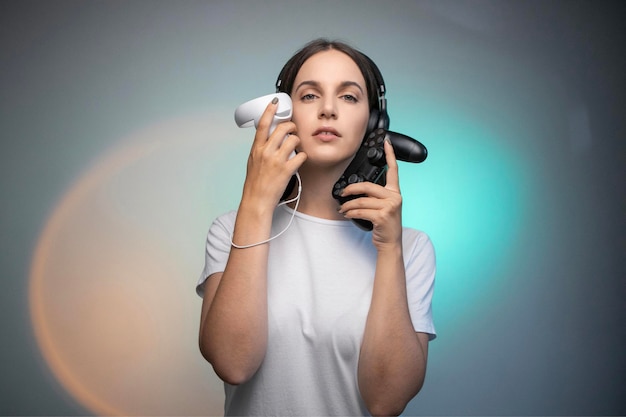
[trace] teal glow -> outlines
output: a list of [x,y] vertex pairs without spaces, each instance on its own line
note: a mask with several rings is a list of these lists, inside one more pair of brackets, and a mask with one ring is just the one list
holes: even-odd
[[447,321],[483,305],[483,301],[496,298],[503,285],[504,274],[497,272],[506,266],[527,214],[527,204],[531,181],[528,177],[529,170],[523,156],[503,137],[503,133],[495,132],[486,127],[450,116],[442,127],[434,120],[422,140],[429,150],[427,161],[419,165],[400,163],[400,175],[403,198],[403,219],[405,225],[425,231],[431,238],[435,247],[438,265],[435,310],[439,323],[445,326]]

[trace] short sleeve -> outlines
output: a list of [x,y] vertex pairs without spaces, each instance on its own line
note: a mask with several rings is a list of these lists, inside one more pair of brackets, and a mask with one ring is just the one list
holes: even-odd
[[203,297],[204,288],[204,284],[207,278],[214,273],[219,272],[223,272],[229,257],[231,246],[231,238],[234,227],[236,216],[236,212],[232,211],[218,217],[211,225],[207,235],[205,249],[205,264],[196,286],[196,291],[199,296]]
[[415,331],[429,334],[429,339],[432,340],[436,337],[436,333],[432,313],[432,301],[434,289],[436,270],[436,263],[434,247],[428,235],[420,231],[406,228],[403,234],[404,240],[403,244],[405,249],[405,267],[407,286],[407,294],[409,307],[411,318]]

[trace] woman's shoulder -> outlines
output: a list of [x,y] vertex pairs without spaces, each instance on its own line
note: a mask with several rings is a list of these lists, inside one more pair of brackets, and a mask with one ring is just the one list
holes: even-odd
[[237,212],[236,210],[230,210],[232,211],[225,212],[217,216],[212,222],[209,229],[209,235],[214,234],[220,234],[220,231],[230,234],[234,228]]
[[403,246],[407,249],[412,252],[416,251],[420,252],[423,250],[434,251],[433,245],[430,236],[425,232],[421,230],[410,227],[405,226],[403,229]]
[[422,230],[411,227],[403,226],[403,238],[405,238],[409,240],[410,241],[417,241],[415,240],[423,241],[430,240],[430,238],[428,234]]
[[214,218],[213,223],[234,223],[237,214],[237,210],[232,210],[221,213],[218,216]]

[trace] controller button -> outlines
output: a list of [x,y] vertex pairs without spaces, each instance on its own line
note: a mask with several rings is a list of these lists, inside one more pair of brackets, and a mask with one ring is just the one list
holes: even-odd
[[384,160],[384,152],[379,148],[373,148],[367,151],[367,157],[371,162],[371,163],[375,165],[379,165],[380,162]]
[[348,179],[348,183],[351,184],[355,183],[360,182],[360,178],[358,174],[352,174]]

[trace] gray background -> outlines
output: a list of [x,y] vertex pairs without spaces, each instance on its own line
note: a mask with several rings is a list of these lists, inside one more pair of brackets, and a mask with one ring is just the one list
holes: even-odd
[[[228,115],[215,121],[215,135],[205,131],[208,146],[186,187],[197,195],[192,202],[169,195],[193,215],[187,217],[192,232],[184,244],[197,249],[184,260],[191,274],[173,277],[190,294],[202,265],[202,240],[211,219],[225,209],[236,207],[250,132],[234,129],[230,114],[238,103],[272,91],[275,77],[285,60],[305,42],[320,35],[344,39],[363,50],[378,63],[387,82],[392,129],[418,137],[430,148],[429,160],[417,167],[402,166],[406,223],[429,232],[437,249],[439,270],[434,308],[439,337],[432,343],[426,386],[406,410],[405,415],[626,415],[625,308],[625,108],[624,3],[605,1],[277,1],[1,1],[0,6],[0,46],[1,204],[0,263],[2,267],[0,415],[81,415],[98,413],[66,390],[49,367],[33,334],[28,288],[34,251],[49,217],[66,193],[110,151],[125,147],[132,133],[192,114]],[[181,404],[163,410],[163,414],[201,414]],[[232,135],[233,148],[220,155],[211,152],[211,146],[227,146]],[[199,316],[199,298],[184,305]],[[172,157],[172,163],[184,165],[184,158]]]

